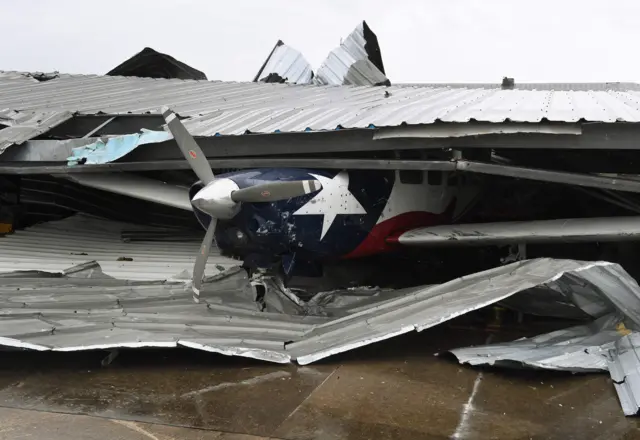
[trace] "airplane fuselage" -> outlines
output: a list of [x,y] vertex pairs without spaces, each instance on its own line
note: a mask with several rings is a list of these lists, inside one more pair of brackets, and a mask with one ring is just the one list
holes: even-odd
[[[231,220],[219,222],[215,235],[218,247],[224,252],[235,255],[256,266],[266,265],[274,258],[279,258],[321,262],[328,260],[365,257],[390,251],[394,247],[389,242],[393,237],[413,228],[450,223],[468,203],[471,186],[455,182],[450,173],[414,171],[409,172],[366,170],[333,171],[281,168],[246,170],[217,175],[216,179],[229,178],[241,189],[267,182],[317,179],[323,188],[313,193],[276,202],[246,203],[241,205],[239,211]],[[198,221],[207,229],[211,217],[194,206]],[[190,189],[190,199],[204,186],[199,181]],[[459,200],[462,192],[467,193],[462,204]]]

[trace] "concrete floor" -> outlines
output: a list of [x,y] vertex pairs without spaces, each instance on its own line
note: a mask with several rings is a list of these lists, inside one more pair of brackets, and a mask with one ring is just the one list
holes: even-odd
[[[483,343],[490,333],[481,329],[458,328],[455,324],[379,343],[305,367],[276,365],[191,351],[123,352],[110,367],[100,367],[101,353],[44,354],[40,353],[3,354],[0,369],[0,439],[39,438],[56,439],[265,439],[436,439],[440,438],[489,439],[640,439],[640,425],[637,419],[624,417],[608,374],[582,375],[491,369],[476,369],[460,365],[446,357],[434,357],[434,352],[457,346]],[[517,336],[504,331],[494,335],[494,339],[513,339]]]

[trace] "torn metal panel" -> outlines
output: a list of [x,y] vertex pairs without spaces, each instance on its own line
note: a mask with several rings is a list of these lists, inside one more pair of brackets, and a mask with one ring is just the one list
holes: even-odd
[[[56,273],[60,273],[70,267],[93,261],[98,262],[105,274],[120,279],[141,281],[178,279],[189,280],[199,251],[201,238],[185,242],[145,241],[125,242],[122,238],[122,232],[140,230],[153,231],[154,228],[99,219],[83,215],[76,215],[66,219],[37,225],[4,237],[0,238],[0,272],[23,271],[35,270]],[[216,254],[213,248],[205,274],[214,275],[229,267],[237,265],[238,261]]]
[[67,178],[81,185],[86,186],[164,205],[188,211],[192,211],[192,206],[189,197],[189,188],[165,183],[161,181],[127,173],[106,173],[102,174],[76,174],[68,175]]
[[8,149],[0,157],[0,163],[5,162],[67,162],[68,157],[73,154],[73,148],[84,146],[98,142],[102,138],[96,137],[87,138],[58,140],[43,139],[41,140],[32,139],[24,142],[18,147]]
[[[583,262],[571,260],[536,259],[512,264],[470,275],[440,285],[403,290],[401,297],[364,307],[349,315],[315,327],[307,333],[302,340],[289,344],[287,348],[299,364],[307,364],[332,355],[413,331],[421,331],[469,312],[499,302],[519,293],[523,295],[532,294],[525,291],[534,287],[542,288],[553,282],[556,290],[566,294],[580,308],[595,318],[620,310],[624,312],[629,320],[640,327],[640,287],[619,265],[605,262]],[[601,299],[595,306],[588,298],[595,295]],[[629,313],[630,304],[638,304],[637,308]],[[602,294],[606,302],[602,304]]]
[[[460,362],[475,365],[525,366],[535,368],[578,372],[601,371],[608,369],[615,384],[625,415],[635,415],[640,407],[640,382],[638,375],[640,359],[636,350],[640,325],[640,285],[618,265],[598,265],[588,266],[571,273],[566,273],[545,284],[553,289],[566,295],[568,299],[585,312],[598,319],[591,323],[530,338],[525,338],[509,343],[495,344],[479,347],[472,347],[450,350]],[[515,301],[524,295],[516,295],[506,301]],[[530,295],[534,295],[537,288],[530,290]],[[600,297],[600,303],[592,300],[596,297]]]
[[151,48],[145,47],[142,51],[134,55],[111,70],[105,75],[114,76],[122,76],[169,79],[196,80],[207,80],[206,74],[166,54],[158,52]]
[[253,80],[255,82],[278,83],[311,84],[314,74],[311,66],[308,61],[304,58],[300,52],[288,46],[279,40],[267,59]]
[[352,34],[342,43],[349,47],[350,52],[355,53],[364,51],[368,59],[375,65],[378,70],[384,74],[386,74],[382,58],[381,49],[376,34],[371,29],[365,21],[361,21]]
[[0,345],[31,350],[65,352],[114,348],[183,347],[280,363],[290,362],[290,357],[285,348],[285,342],[301,337],[312,325],[327,321],[322,318],[288,316],[256,311],[245,270],[230,269],[208,284],[207,301],[197,304],[192,301],[190,289],[179,283],[128,282],[101,277],[97,266],[82,268],[73,275],[58,277],[43,277],[33,273],[18,278],[0,277]]
[[21,144],[26,141],[42,134],[73,117],[72,112],[63,110],[59,111],[45,111],[17,112],[6,110],[0,111],[0,155],[10,146],[16,144]]
[[122,136],[117,136],[109,138],[105,140],[99,139],[97,142],[79,147],[73,148],[73,154],[68,159],[68,165],[75,165],[79,163],[86,164],[91,164],[108,163],[120,159],[132,151],[139,146],[152,143],[158,143],[173,139],[173,137],[169,132],[163,131],[158,131],[144,130],[138,133]]
[[[307,364],[332,355],[415,330],[420,331],[466,313],[515,295],[531,295],[533,286],[542,289],[555,282],[555,289],[570,293],[577,306],[586,311],[590,308],[590,295],[603,295],[610,301],[606,306],[596,305],[593,318],[600,318],[616,311],[614,303],[629,300],[640,302],[640,288],[618,265],[604,262],[591,263],[568,260],[541,259],[516,263],[454,280],[440,285],[393,291],[352,292],[354,298],[331,305],[331,295],[323,294],[306,307],[305,315],[274,313],[280,306],[259,313],[255,294],[244,270],[232,268],[204,281],[199,304],[193,302],[186,286],[172,282],[128,282],[105,278],[95,264],[64,271],[62,276],[44,276],[35,265],[32,272],[0,275],[0,345],[39,350],[79,350],[155,346],[170,347],[183,346],[231,355],[249,356],[273,362],[296,361],[301,364]],[[267,294],[286,302],[286,295],[269,285]],[[309,316],[317,311],[324,316]]]
[[341,44],[338,48],[334,49],[318,69],[315,81],[319,84],[340,85],[373,86],[378,85],[391,85],[385,74],[379,45],[376,37],[364,20]]
[[403,245],[412,246],[495,245],[502,244],[525,243],[566,242],[604,242],[640,240],[640,216],[625,216],[623,217],[584,218],[484,223],[448,225],[420,228],[405,232],[397,238],[397,242]]
[[339,47],[332,51],[318,70],[315,81],[319,84],[326,85],[340,85],[371,86],[390,85],[389,80],[368,60],[360,60],[355,58],[343,48]]
[[619,339],[616,343],[614,348],[610,349],[608,368],[621,404],[624,414],[628,416],[637,415],[640,411],[640,333],[634,332]]
[[503,366],[509,367],[518,366],[561,371],[580,372],[596,372],[607,371],[607,355],[609,350],[614,348],[617,340],[631,332],[624,325],[622,317],[618,314],[609,314],[587,324],[560,330],[530,338],[523,338],[512,342],[462,348],[450,350],[460,363],[476,366],[480,365]]

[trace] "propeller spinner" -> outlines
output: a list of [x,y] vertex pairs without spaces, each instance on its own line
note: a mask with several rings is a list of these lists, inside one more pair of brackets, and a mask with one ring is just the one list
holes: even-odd
[[162,107],[161,112],[171,133],[193,171],[205,186],[191,200],[192,205],[211,216],[211,220],[202,244],[194,266],[192,287],[194,292],[194,301],[198,301],[199,294],[206,264],[214,237],[218,219],[231,220],[239,211],[242,203],[272,202],[305,195],[322,189],[318,180],[287,181],[271,182],[240,189],[233,180],[225,178],[216,178],[202,150],[174,112],[167,107]]

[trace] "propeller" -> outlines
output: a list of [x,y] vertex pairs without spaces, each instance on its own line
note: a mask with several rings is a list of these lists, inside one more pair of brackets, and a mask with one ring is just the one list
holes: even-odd
[[241,189],[233,180],[226,178],[216,178],[206,157],[197,143],[177,116],[171,109],[165,106],[160,109],[168,127],[185,158],[198,178],[205,185],[191,200],[192,205],[211,216],[211,220],[204,238],[194,266],[192,287],[194,292],[194,300],[198,302],[205,267],[215,235],[218,220],[230,220],[239,212],[241,203],[250,203],[271,202],[288,199],[312,193],[323,188],[318,180],[281,181],[264,183]]

